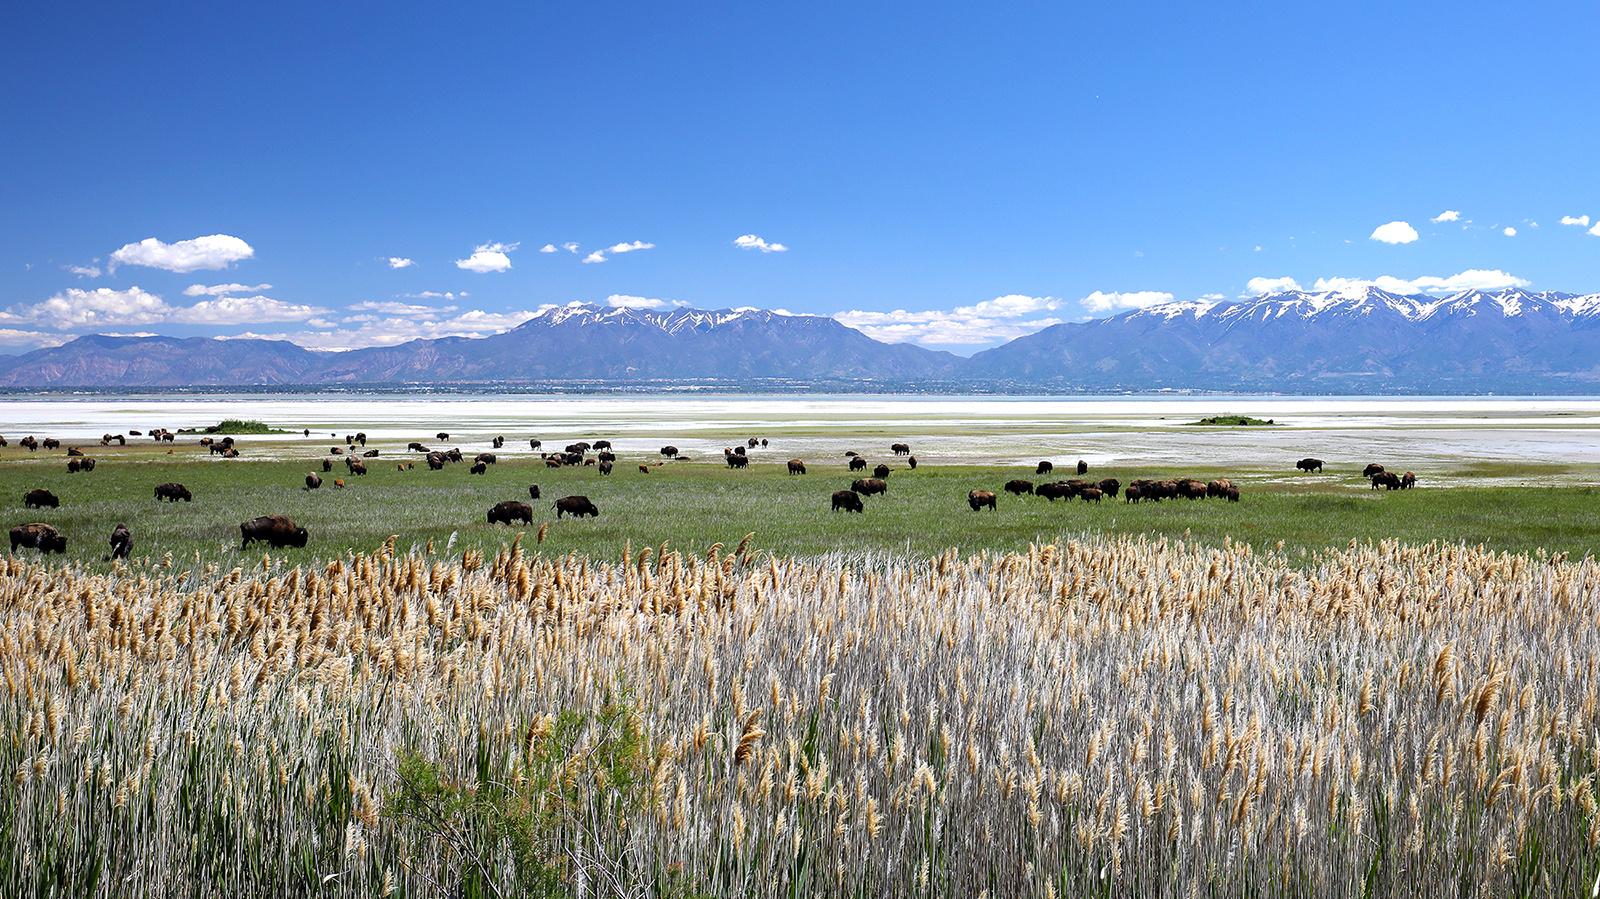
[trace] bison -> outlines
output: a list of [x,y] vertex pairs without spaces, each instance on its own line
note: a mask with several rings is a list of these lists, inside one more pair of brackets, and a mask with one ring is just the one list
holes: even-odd
[[592,448],[596,450],[609,450],[613,448],[612,442],[606,439],[593,440]]
[[739,469],[747,468],[749,464],[749,460],[746,455],[729,453],[725,457],[728,467]]
[[497,456],[492,453],[481,453],[474,457],[474,462],[479,463],[483,463],[487,465],[493,465],[497,463]]
[[1007,482],[1004,486],[1004,490],[1009,493],[1020,496],[1026,494],[1031,496],[1034,492],[1034,486],[1032,482],[1024,479],[1015,479]]
[[133,540],[130,532],[124,525],[119,523],[113,530],[109,538],[111,553],[108,559],[127,558],[131,551]]
[[422,453],[427,453],[428,451],[425,446],[418,442],[412,442],[407,444],[407,451]]
[[1071,486],[1063,482],[1053,482],[1036,486],[1033,491],[1035,495],[1044,497],[1053,503],[1057,498],[1064,497],[1070,501],[1075,492]]
[[611,475],[614,464],[611,460],[604,460],[599,462],[597,468],[600,475]]
[[1119,480],[1115,478],[1107,478],[1100,481],[1096,486],[1101,490],[1104,495],[1115,498],[1121,488],[1121,484]]
[[1376,490],[1381,487],[1391,490],[1395,490],[1402,489],[1402,483],[1399,476],[1391,472],[1380,471],[1371,476],[1372,489]]
[[1296,468],[1301,471],[1308,472],[1316,471],[1320,473],[1323,469],[1323,461],[1315,458],[1307,457],[1296,462]]
[[1208,498],[1225,496],[1228,490],[1234,486],[1230,479],[1220,478],[1211,481],[1207,483],[1206,495]]
[[590,516],[597,517],[600,513],[595,505],[587,496],[579,495],[571,495],[557,499],[553,505],[559,519],[565,514],[571,514],[576,517]]
[[[425,460],[430,470],[441,470],[444,468],[446,459],[442,453],[435,451],[427,454]],[[330,467],[325,459],[324,466],[324,471],[330,470]]]
[[1036,468],[1035,475],[1041,475],[1048,474],[1053,472],[1053,465],[1049,460],[1044,460],[1039,462]]
[[183,484],[175,482],[170,482],[157,485],[154,489],[154,499],[158,501],[165,500],[175,503],[180,500],[187,502],[192,502],[192,494]]
[[650,466],[641,463],[638,467],[640,473],[648,474],[650,471]]
[[42,508],[46,506],[53,508],[59,508],[59,499],[47,489],[39,488],[24,493],[24,501],[25,507]]
[[1408,471],[1401,477],[1401,489],[1410,489],[1415,486],[1416,478],[1412,472]]
[[363,458],[377,458],[380,454],[380,450],[375,448],[370,450],[365,451],[361,454]]
[[1365,478],[1370,478],[1376,474],[1382,473],[1386,470],[1383,465],[1375,463],[1370,463],[1363,470],[1361,475]]
[[867,469],[867,460],[861,456],[852,456],[848,464],[848,469],[853,472]]
[[14,527],[10,531],[11,546],[13,551],[22,548],[37,548],[43,553],[55,552],[64,554],[68,539],[52,526],[44,523],[31,523]]
[[323,459],[322,464],[322,470],[324,473],[332,471],[332,461],[329,459]]
[[349,473],[353,475],[364,475],[368,472],[364,463],[354,458],[347,458],[346,460]]
[[831,497],[831,510],[836,511],[843,509],[847,512],[863,513],[864,505],[859,494],[852,490],[841,490],[833,493]]
[[355,439],[355,442],[359,443],[362,447],[365,447],[367,442],[367,435],[363,432],[359,432],[354,435]]
[[1126,503],[1138,503],[1143,497],[1143,490],[1141,484],[1135,483],[1129,485],[1124,492],[1124,498]]
[[308,473],[305,478],[305,490],[312,490],[320,488],[323,479],[316,473]]
[[514,519],[519,519],[526,524],[531,524],[533,514],[532,507],[527,503],[514,500],[509,500],[498,503],[487,512],[487,523],[491,524],[500,523],[510,525]]
[[904,443],[896,443],[891,445],[891,451],[896,455],[909,455],[911,451],[909,445]]
[[976,512],[986,505],[993,511],[997,511],[996,497],[993,492],[974,489],[969,491],[967,500],[971,509]]
[[1076,468],[1076,473],[1080,475],[1087,473],[1089,467],[1087,461],[1079,459],[1077,463]]
[[473,463],[469,470],[469,474],[476,475],[482,475],[486,473],[487,469],[486,463],[479,461]]
[[285,515],[272,514],[257,517],[241,523],[240,528],[242,538],[241,551],[254,541],[263,541],[268,543],[274,548],[289,546],[304,548],[308,539],[308,533],[305,528],[296,526],[292,519]]
[[541,493],[539,485],[535,484],[530,484],[528,490],[530,498],[535,500],[540,499]]
[[679,451],[677,447],[672,445],[665,445],[659,450],[659,454],[663,456],[672,457],[676,456]]
[[886,479],[892,470],[886,464],[880,463],[874,469],[874,477],[881,479]]
[[851,489],[862,496],[867,496],[877,494],[886,494],[887,486],[886,481],[880,478],[865,478],[852,481]]
[[918,460],[914,455],[908,456],[907,464],[910,469],[915,470],[918,465]]
[[1084,487],[1077,495],[1085,502],[1100,502],[1104,495],[1103,491],[1096,487]]
[[535,438],[530,438],[529,443],[531,450],[538,450],[542,445],[542,440]]
[[449,440],[450,435],[446,432],[438,432],[436,435],[436,439],[440,442],[444,442]]
[[806,467],[802,460],[796,459],[790,459],[787,464],[787,470],[789,475],[802,475],[806,474]]
[[492,441],[492,447],[496,449],[504,448],[503,447],[505,440],[504,436],[495,436]]

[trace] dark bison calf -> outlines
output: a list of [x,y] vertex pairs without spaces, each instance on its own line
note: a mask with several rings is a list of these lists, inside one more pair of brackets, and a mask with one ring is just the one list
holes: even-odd
[[885,480],[880,478],[865,478],[852,481],[851,489],[862,496],[867,496],[877,494],[886,494],[887,484]]
[[192,502],[192,494],[183,484],[175,482],[170,482],[157,485],[154,489],[154,499],[158,501],[166,500],[174,503],[180,500],[187,502]]
[[11,528],[10,533],[11,546],[14,551],[20,548],[37,548],[43,553],[55,552],[64,554],[68,539],[52,526],[44,523],[31,523]]
[[977,511],[986,506],[997,512],[996,495],[992,492],[973,489],[969,491],[967,500],[972,510]]
[[291,518],[283,515],[273,514],[258,517],[241,523],[240,528],[242,538],[241,551],[254,541],[263,541],[275,548],[290,546],[302,548],[307,544],[308,534],[305,528],[296,526]]
[[1319,459],[1307,457],[1297,461],[1296,468],[1301,471],[1310,472],[1314,471],[1321,472],[1323,468],[1323,461]]
[[25,507],[32,507],[41,508],[47,506],[53,508],[59,508],[59,499],[47,489],[39,488],[24,493]]
[[111,533],[109,540],[111,553],[108,559],[127,558],[131,551],[133,541],[130,531],[122,524],[118,524]]
[[488,524],[502,523],[510,525],[514,519],[519,519],[526,524],[531,523],[533,515],[532,507],[527,503],[519,501],[504,501],[497,504],[488,511],[487,520]]
[[1034,493],[1034,486],[1032,482],[1024,479],[1015,479],[1007,482],[1004,486],[1005,491],[1014,495],[1022,495],[1026,494],[1031,495]]
[[860,513],[864,512],[864,505],[859,494],[852,490],[841,490],[833,493],[831,497],[831,510],[836,511],[843,509],[847,512],[855,512]]
[[589,516],[597,517],[599,513],[598,509],[595,505],[587,496],[579,495],[572,495],[557,499],[552,507],[557,511],[558,519],[565,514],[571,514],[577,517]]

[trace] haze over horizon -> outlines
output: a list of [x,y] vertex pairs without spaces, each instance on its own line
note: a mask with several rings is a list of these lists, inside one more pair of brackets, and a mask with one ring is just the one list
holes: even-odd
[[1580,5],[1525,9],[1486,4],[1362,4],[1316,9],[1159,3],[1137,7],[970,8],[814,4],[798,7],[612,5],[602,9],[497,3],[461,11],[411,3],[337,5],[299,16],[268,8],[18,8],[7,23],[0,109],[12,138],[0,143],[0,352],[21,352],[91,333],[276,337],[312,348],[376,347],[423,337],[495,334],[553,306],[581,303],[652,309],[758,307],[833,317],[878,339],[967,353],[1062,322],[1097,318],[1154,303],[1372,283],[1392,292],[1441,294],[1477,287],[1600,293],[1600,196],[1595,83],[1585,66],[1600,10]]

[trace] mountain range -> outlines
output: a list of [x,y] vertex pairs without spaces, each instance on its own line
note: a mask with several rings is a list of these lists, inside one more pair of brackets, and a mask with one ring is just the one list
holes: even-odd
[[1465,291],[1448,296],[1402,295],[1364,286],[1335,291],[1275,293],[1237,302],[1172,302],[1097,320],[1056,325],[966,358],[910,345],[881,343],[830,318],[749,309],[645,311],[583,305],[552,308],[508,331],[482,338],[442,338],[340,352],[316,352],[282,340],[91,336],[17,356],[0,376],[0,386],[15,388],[309,386],[442,383],[496,387],[533,386],[572,382],[658,385],[780,383],[890,391],[933,384],[945,389],[1075,391],[1190,389],[1302,393],[1477,392],[1590,393],[1600,379],[1600,294]]

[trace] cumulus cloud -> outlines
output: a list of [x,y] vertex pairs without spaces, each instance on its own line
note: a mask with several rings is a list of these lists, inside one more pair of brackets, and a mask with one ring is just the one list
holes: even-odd
[[383,301],[364,301],[347,307],[350,311],[363,312],[375,312],[388,315],[429,317],[435,317],[443,313],[455,311],[458,307],[454,306],[439,307]]
[[241,297],[225,296],[214,300],[201,301],[189,307],[174,309],[168,317],[168,321],[185,324],[227,325],[249,322],[265,323],[270,322],[302,321],[312,317],[327,314],[330,310],[310,305],[289,303],[263,296]]
[[780,243],[774,242],[770,243],[755,234],[746,234],[735,239],[733,244],[744,249],[757,249],[763,253],[780,252],[785,252],[788,248]]
[[71,288],[39,303],[15,305],[0,313],[0,322],[26,323],[58,330],[95,329],[164,323],[226,325],[253,322],[300,321],[330,311],[316,306],[288,303],[263,296],[240,297],[226,296],[184,307],[171,305],[159,296],[135,286],[124,291],[104,288],[88,291]]
[[161,269],[177,273],[185,273],[200,270],[217,270],[225,268],[238,261],[254,257],[254,250],[243,240],[229,235],[217,234],[166,244],[155,238],[148,238],[136,244],[127,244],[110,255],[107,271],[114,271],[119,264],[136,265]]
[[500,272],[508,270],[512,267],[507,254],[518,247],[519,243],[504,244],[500,242],[478,246],[469,258],[455,261],[456,265],[462,269],[479,273]]
[[1564,225],[1575,225],[1586,228],[1590,226],[1590,220],[1588,215],[1578,216],[1579,217],[1568,216],[1564,216],[1560,219],[1560,223]]
[[96,278],[100,276],[101,272],[99,267],[93,265],[85,266],[69,265],[64,268],[70,272],[80,277]]
[[397,345],[413,340],[446,337],[480,337],[509,330],[535,316],[537,311],[517,311],[498,313],[470,310],[458,314],[423,317],[412,315],[359,315],[343,317],[339,323],[317,320],[306,324],[324,329],[270,333],[247,333],[235,336],[291,341],[309,349],[338,350]]
[[414,266],[417,264],[413,259],[402,257],[388,257],[387,263],[391,269],[398,269]]
[[1504,235],[1509,237],[1517,235],[1517,229],[1513,227],[1508,226],[1503,229]]
[[1460,212],[1452,210],[1447,210],[1429,220],[1434,223],[1454,222],[1459,220]]
[[1390,276],[1382,276],[1372,279],[1338,278],[1319,278],[1313,287],[1315,291],[1343,290],[1349,288],[1374,287],[1395,294],[1435,293],[1446,294],[1469,290],[1493,290],[1529,287],[1531,282],[1498,270],[1469,270],[1447,277],[1425,276],[1412,279],[1403,279]]
[[1400,244],[1413,242],[1418,239],[1418,232],[1410,225],[1403,221],[1394,221],[1380,226],[1373,231],[1369,238],[1391,244]]
[[1245,296],[1253,297],[1268,294],[1303,290],[1293,277],[1268,278],[1257,277],[1249,280],[1247,284]]
[[620,243],[604,249],[595,251],[585,257],[582,261],[586,263],[593,263],[604,262],[608,258],[607,254],[613,255],[635,251],[654,248],[655,244],[638,240],[628,243]]
[[1595,236],[1600,236],[1600,222],[1597,222],[1595,226],[1589,229],[1587,232],[1588,233]]
[[186,296],[200,296],[204,295],[219,296],[241,293],[256,293],[272,289],[272,284],[261,284],[253,286],[231,283],[222,285],[210,286],[195,284],[190,286],[183,291]]
[[0,345],[33,348],[42,348],[59,346],[65,343],[70,337],[46,332],[30,331],[16,329],[0,328]]
[[1079,301],[1081,305],[1091,313],[1102,313],[1133,309],[1139,309],[1173,301],[1173,294],[1154,291],[1128,292],[1114,292],[1108,293],[1096,291]]
[[955,315],[965,317],[992,318],[1018,318],[1043,312],[1059,310],[1063,305],[1062,301],[1053,297],[1032,297],[1024,295],[1007,295],[970,306],[956,307],[953,311]]
[[648,298],[624,295],[612,295],[605,300],[608,306],[619,308],[636,309],[656,309],[680,307],[687,306],[686,302],[680,301]]
[[1054,316],[1038,317],[1066,306],[1059,298],[1008,295],[971,305],[952,309],[915,312],[900,310],[886,312],[854,310],[835,314],[834,319],[877,340],[892,343],[912,343],[924,345],[981,348],[1033,333],[1065,320]]
[[452,300],[468,297],[470,294],[464,291],[458,292],[442,292],[425,291],[415,294],[403,294],[402,297],[406,298],[421,299],[442,298]]

